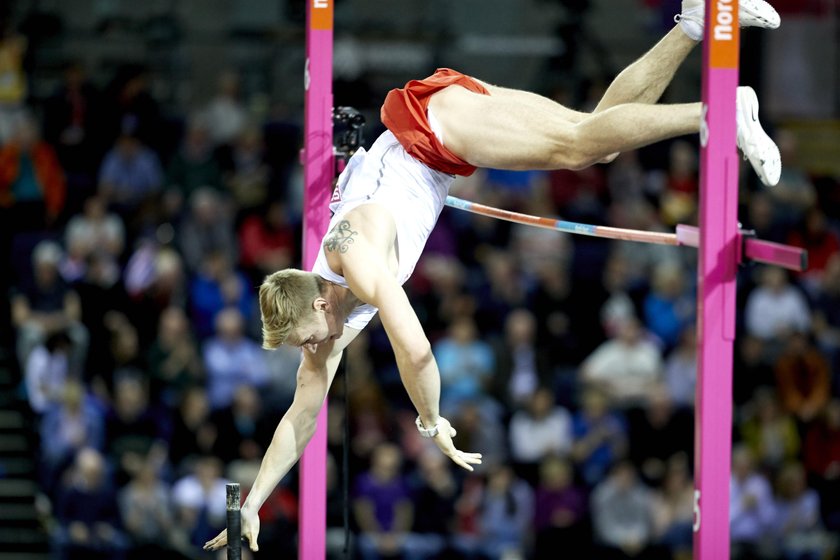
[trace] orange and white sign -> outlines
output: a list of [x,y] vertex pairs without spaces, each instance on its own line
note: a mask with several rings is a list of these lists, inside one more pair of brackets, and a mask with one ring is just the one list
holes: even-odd
[[314,30],[329,30],[333,29],[333,4],[334,0],[309,0],[311,3],[310,10],[310,28]]
[[737,68],[739,59],[739,37],[738,0],[711,0],[711,20],[712,24],[710,50],[710,65],[714,68]]

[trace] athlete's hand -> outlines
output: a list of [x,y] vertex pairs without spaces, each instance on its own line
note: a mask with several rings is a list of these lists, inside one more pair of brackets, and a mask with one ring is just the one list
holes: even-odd
[[457,464],[468,471],[474,471],[472,464],[482,464],[482,455],[479,453],[466,453],[455,448],[452,438],[456,435],[456,431],[445,418],[441,417],[438,422],[439,433],[433,438],[440,450]]
[[[250,549],[255,552],[259,550],[257,539],[260,527],[259,517],[256,512],[251,512],[251,510],[243,506],[240,511],[241,517],[241,528],[242,538],[246,540]],[[219,535],[204,544],[204,550],[217,550],[227,545],[227,531],[223,530]]]

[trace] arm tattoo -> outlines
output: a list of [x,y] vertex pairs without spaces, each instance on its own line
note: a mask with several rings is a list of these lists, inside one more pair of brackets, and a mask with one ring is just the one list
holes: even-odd
[[333,252],[337,251],[343,254],[347,252],[350,246],[355,241],[354,237],[359,233],[352,229],[348,220],[342,220],[332,228],[327,236],[324,240],[324,246],[327,251]]

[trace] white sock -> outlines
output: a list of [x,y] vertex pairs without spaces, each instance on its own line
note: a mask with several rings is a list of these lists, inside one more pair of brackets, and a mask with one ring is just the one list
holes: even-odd
[[676,16],[674,20],[678,21],[682,30],[687,36],[693,40],[698,41],[702,40],[704,28],[702,21],[703,16],[702,7],[698,9],[693,9],[686,14],[681,14]]

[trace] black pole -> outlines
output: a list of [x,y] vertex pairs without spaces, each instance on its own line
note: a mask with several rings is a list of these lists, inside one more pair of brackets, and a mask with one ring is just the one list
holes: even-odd
[[240,485],[237,483],[228,483],[226,486],[226,505],[227,527],[227,560],[241,560],[241,540],[240,493]]

